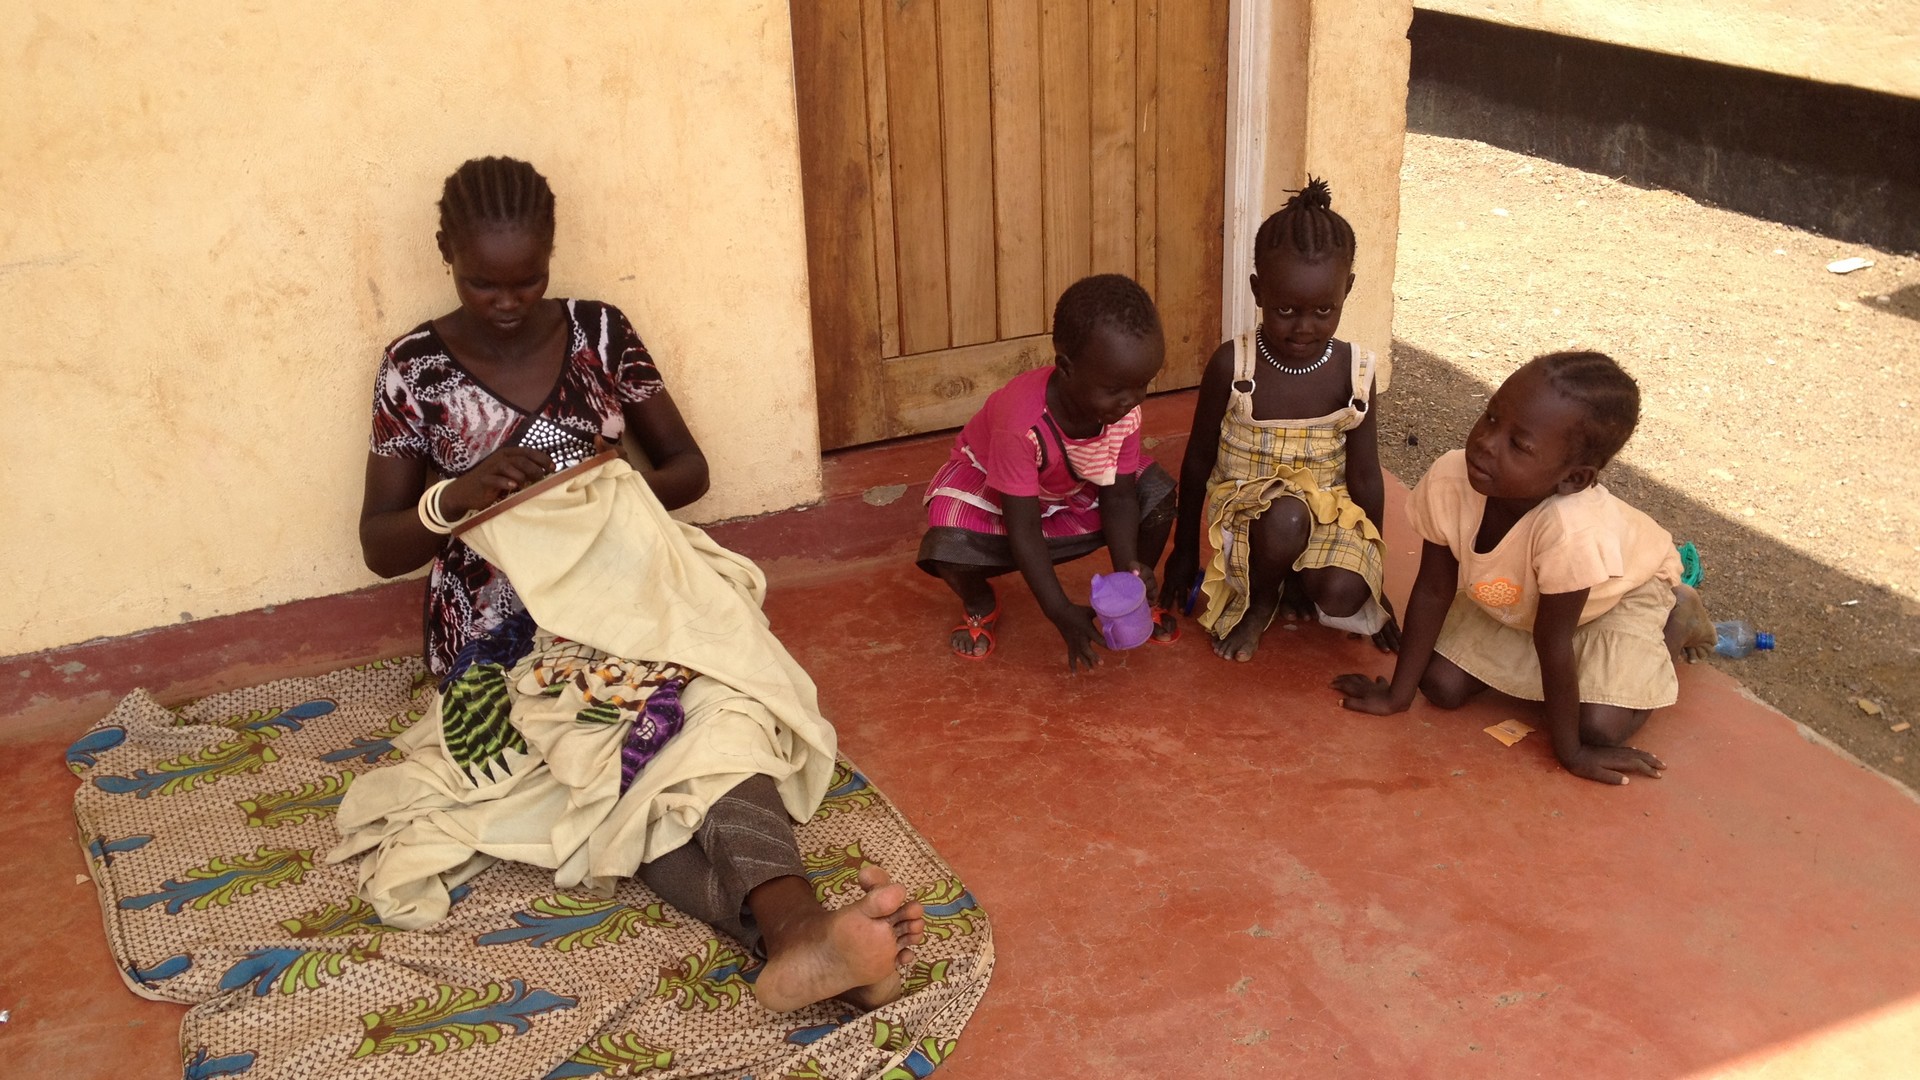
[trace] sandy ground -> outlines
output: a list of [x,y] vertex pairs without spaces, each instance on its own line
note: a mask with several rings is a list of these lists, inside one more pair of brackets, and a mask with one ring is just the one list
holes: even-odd
[[[1492,389],[1528,357],[1576,346],[1607,351],[1638,378],[1644,395],[1641,427],[1604,480],[1703,552],[1704,596],[1716,619],[1745,618],[1778,639],[1775,653],[1722,663],[1756,694],[1909,786],[1920,787],[1920,396],[1920,259],[1863,248],[1477,143],[1409,134],[1403,176],[1393,383],[1380,415],[1383,460],[1411,484],[1437,455],[1458,446]],[[1825,266],[1848,255],[1872,259],[1874,266],[1842,276]]]

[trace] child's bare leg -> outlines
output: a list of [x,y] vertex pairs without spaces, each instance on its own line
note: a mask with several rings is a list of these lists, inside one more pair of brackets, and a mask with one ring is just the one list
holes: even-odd
[[1435,706],[1445,709],[1452,709],[1460,707],[1487,688],[1487,684],[1469,674],[1436,651],[1423,675],[1419,687],[1422,694]]
[[1668,618],[1665,628],[1665,641],[1676,663],[1682,660],[1691,663],[1710,655],[1715,647],[1717,636],[1713,622],[1697,592],[1689,586],[1677,585],[1674,589],[1676,603]]
[[1619,747],[1627,745],[1628,740],[1644,726],[1653,710],[1632,710],[1617,706],[1582,702],[1580,709],[1580,736],[1582,743],[1591,746]]
[[762,932],[768,959],[755,984],[756,999],[770,1011],[787,1012],[833,997],[841,997],[866,1010],[897,998],[903,990],[897,968],[912,962],[912,948],[924,939],[924,910],[878,866],[868,865],[860,870],[859,882],[867,894],[854,904],[829,913],[816,901],[811,884],[804,877],[788,876],[772,879],[750,892],[746,902]]
[[[1304,582],[1304,589],[1313,606],[1331,618],[1344,618],[1356,615],[1373,599],[1372,589],[1361,574],[1339,567],[1320,567],[1299,571],[1297,576]],[[1383,652],[1397,651],[1399,630],[1389,617],[1389,625],[1372,634],[1372,641]],[[1351,633],[1350,637],[1360,637],[1359,633]],[[1390,617],[1392,609],[1386,608]]]
[[1244,662],[1250,660],[1256,651],[1259,639],[1276,615],[1285,578],[1306,545],[1311,527],[1310,515],[1304,503],[1296,498],[1278,498],[1258,517],[1253,519],[1248,528],[1249,566],[1249,604],[1239,621],[1225,637],[1214,641],[1214,651],[1219,657]]
[[[997,601],[986,572],[979,568],[938,561],[933,565],[939,577],[959,596],[968,617],[983,618],[995,610]],[[950,646],[954,652],[970,655],[984,655],[990,646],[985,638],[978,638],[964,629],[956,629],[951,635]]]

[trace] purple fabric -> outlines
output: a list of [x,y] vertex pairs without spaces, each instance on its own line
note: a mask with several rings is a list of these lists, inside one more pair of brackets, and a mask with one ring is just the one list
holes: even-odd
[[680,695],[686,681],[682,678],[675,678],[657,687],[648,697],[641,713],[634,722],[621,749],[621,792],[627,791],[635,778],[671,738],[681,730],[685,719]]

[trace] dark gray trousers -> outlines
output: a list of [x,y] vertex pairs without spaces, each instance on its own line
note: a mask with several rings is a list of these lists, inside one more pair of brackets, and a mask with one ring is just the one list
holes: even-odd
[[756,950],[760,942],[760,930],[745,905],[747,895],[759,885],[782,876],[805,874],[792,824],[772,778],[759,774],[737,785],[713,804],[690,840],[684,845],[639,867],[638,878],[674,907],[713,926]]

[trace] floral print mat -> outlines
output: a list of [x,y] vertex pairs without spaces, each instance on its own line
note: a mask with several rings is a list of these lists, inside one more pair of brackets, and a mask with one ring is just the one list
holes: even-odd
[[593,1077],[903,1079],[927,1076],[947,1056],[988,985],[994,959],[990,924],[966,888],[880,792],[843,758],[819,814],[796,832],[816,894],[831,908],[856,899],[859,867],[877,861],[927,907],[927,933],[900,1000],[867,1014],[835,1000],[783,1015],[761,1009],[752,994],[758,964],[737,942],[667,905],[636,880],[622,883],[610,900],[554,888],[550,871],[501,862],[457,890],[450,917],[424,931],[392,931],[356,896],[357,860],[330,866],[324,856],[338,841],[333,815],[353,779],[398,759],[390,741],[423,715],[434,692],[419,660],[400,659],[217,695],[171,710],[137,691],[70,748],[67,764],[83,782],[74,802],[114,954],[130,988],[146,997],[192,1005],[181,1026],[185,1079],[460,1077],[464,1080],[563,1080]]

